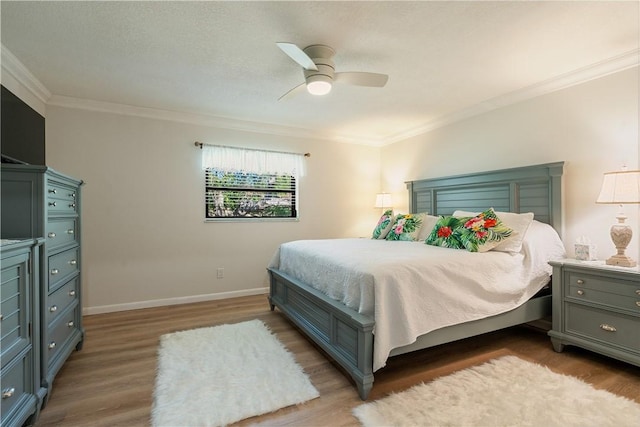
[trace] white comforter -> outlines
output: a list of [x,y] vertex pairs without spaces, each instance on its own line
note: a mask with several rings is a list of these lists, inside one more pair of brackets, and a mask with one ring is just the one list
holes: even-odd
[[564,247],[554,230],[544,224],[539,224],[549,229],[555,238],[535,236],[524,241],[522,253],[513,254],[498,252],[476,253],[427,245],[422,242],[413,242],[359,239],[302,240],[282,244],[274,256],[270,266],[299,279],[363,314],[373,315],[375,320],[375,340],[373,360],[373,371],[383,368],[392,349],[413,343],[418,336],[443,327],[483,318],[508,311],[524,303],[548,282],[551,271],[547,261],[564,256]]

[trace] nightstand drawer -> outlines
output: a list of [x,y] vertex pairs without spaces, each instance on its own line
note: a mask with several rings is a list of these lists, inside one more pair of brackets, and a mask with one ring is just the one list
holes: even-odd
[[640,317],[628,316],[578,304],[566,303],[565,308],[566,313],[565,320],[565,324],[566,332],[572,334],[579,335],[591,340],[596,340],[630,350],[640,354]]
[[47,300],[46,313],[46,324],[49,325],[75,301],[78,299],[78,277],[71,280],[51,294]]
[[637,282],[592,274],[587,274],[579,272],[570,271],[566,280],[565,281],[565,285],[587,289],[595,290],[612,294],[629,297],[635,297],[640,298],[640,284]]
[[631,296],[625,296],[608,292],[604,292],[596,289],[586,288],[579,286],[569,286],[567,293],[567,297],[577,301],[584,301],[593,303],[602,304],[612,307],[625,309],[640,314],[640,295],[635,297]]

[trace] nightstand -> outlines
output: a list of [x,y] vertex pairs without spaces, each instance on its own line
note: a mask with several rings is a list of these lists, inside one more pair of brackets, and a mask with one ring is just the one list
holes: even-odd
[[609,266],[603,261],[582,261],[566,259],[549,263],[553,266],[552,286],[553,324],[549,334],[555,351],[562,352],[565,345],[574,345],[636,365],[640,366],[640,269]]

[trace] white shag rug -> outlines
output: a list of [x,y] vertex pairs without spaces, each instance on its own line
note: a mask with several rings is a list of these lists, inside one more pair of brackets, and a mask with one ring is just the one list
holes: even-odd
[[259,319],[245,322],[191,330],[162,335],[158,352],[158,364],[151,420],[153,426],[220,426],[316,398],[319,394],[293,356]]
[[365,427],[384,426],[468,426],[479,427],[483,426],[588,427],[613,427],[640,426],[640,404],[605,391],[596,389],[574,377],[557,374],[545,367],[522,360],[514,356],[505,356],[476,367],[463,370],[373,402],[360,405],[352,411]]

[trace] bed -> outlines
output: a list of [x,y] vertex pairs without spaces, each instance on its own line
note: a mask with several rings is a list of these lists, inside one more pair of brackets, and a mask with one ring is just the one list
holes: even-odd
[[[401,344],[388,342],[390,337],[406,335],[403,330],[389,330],[386,319],[377,310],[383,311],[379,303],[373,310],[344,303],[334,296],[329,296],[302,274],[293,274],[280,268],[279,254],[268,268],[270,279],[269,299],[272,311],[276,307],[343,368],[355,382],[361,399],[366,400],[374,382],[374,372],[384,366],[384,358],[434,346],[547,317],[551,312],[551,297],[547,286],[540,292],[531,293],[514,308],[490,316],[431,329],[417,337],[407,336]],[[549,225],[561,235],[562,222],[561,201],[563,162],[407,182],[410,212],[427,212],[432,215],[451,215],[456,211],[479,212],[491,207],[497,211],[512,212],[534,212],[535,222]],[[355,252],[370,250],[370,246],[379,244],[368,239],[347,239],[340,244]],[[424,250],[425,245],[417,242],[395,242],[411,253]],[[365,299],[369,288],[363,286],[359,291]]]

